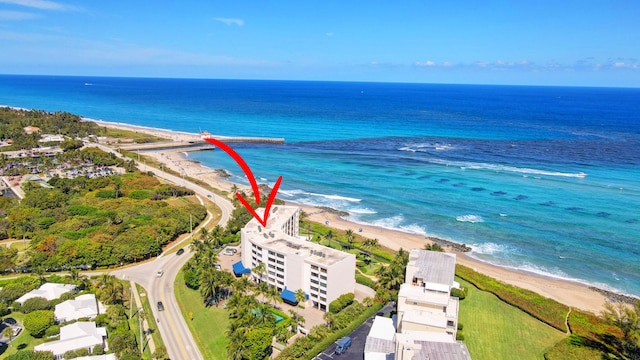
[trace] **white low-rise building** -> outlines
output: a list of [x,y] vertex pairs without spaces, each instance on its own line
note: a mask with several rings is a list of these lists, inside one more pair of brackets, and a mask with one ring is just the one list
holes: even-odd
[[54,355],[55,359],[62,359],[65,352],[86,349],[91,353],[96,345],[100,345],[104,348],[107,335],[105,327],[96,327],[96,322],[77,322],[60,328],[60,340],[56,341],[48,342],[33,347],[35,351],[51,351]]
[[364,356],[364,360],[393,360],[395,351],[395,337],[396,333],[395,318],[391,318],[375,316],[370,331],[365,341]]
[[[291,206],[275,206],[271,209],[268,219],[267,226],[263,227],[256,219],[252,219],[241,231],[241,262],[234,264],[234,271],[237,275],[248,272],[260,263],[264,263],[266,272],[260,279],[260,274],[253,274],[255,281],[264,281],[280,290],[286,302],[298,303],[293,296],[297,290],[302,289],[313,307],[326,311],[330,302],[346,293],[353,293],[355,289],[355,255],[344,252],[304,240],[299,237],[299,208]],[[262,216],[264,209],[258,209],[257,213]]]
[[50,301],[58,298],[64,294],[76,290],[76,285],[69,284],[51,283],[45,283],[38,288],[27,293],[16,300],[18,303],[23,304],[27,299],[38,297],[42,297]]
[[454,282],[456,258],[454,254],[421,250],[411,250],[409,258],[409,262],[406,269],[405,283],[401,285],[398,297],[398,332],[417,331],[433,333],[443,333],[448,334],[452,342],[456,339],[459,299],[450,296],[451,288],[459,285]]
[[375,318],[374,323],[365,343],[365,360],[386,360],[390,359],[403,360],[471,360],[466,344],[456,341],[459,300],[450,296],[451,289],[460,287],[454,280],[456,258],[454,254],[421,250],[412,250],[409,255],[409,261],[406,268],[405,283],[401,285],[398,295],[396,326],[394,336],[394,347],[390,354],[388,347],[392,329],[388,326],[391,323],[387,320],[387,326],[374,328],[379,318]]
[[55,315],[56,321],[61,322],[76,320],[82,318],[94,319],[99,313],[98,305],[95,294],[85,294],[79,296],[74,299],[65,301],[55,306]]

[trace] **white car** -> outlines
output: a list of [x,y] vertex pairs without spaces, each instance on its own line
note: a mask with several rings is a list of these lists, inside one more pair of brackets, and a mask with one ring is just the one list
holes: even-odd
[[161,277],[162,276],[164,272],[163,270],[159,270],[158,272],[157,270],[157,277]]

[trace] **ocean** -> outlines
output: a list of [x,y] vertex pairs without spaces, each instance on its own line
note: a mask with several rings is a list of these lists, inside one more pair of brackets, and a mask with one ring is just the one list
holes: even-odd
[[[0,104],[18,107],[70,112],[92,119],[195,133],[205,130],[220,135],[285,137],[285,145],[233,144],[249,165],[260,182],[271,184],[282,174],[281,198],[303,204],[327,206],[349,212],[350,221],[443,238],[472,246],[471,256],[498,265],[581,282],[628,294],[640,296],[640,89],[329,82],[117,78],[0,75]],[[212,168],[224,168],[233,174],[233,181],[247,183],[240,168],[222,151],[190,153],[188,157]]]

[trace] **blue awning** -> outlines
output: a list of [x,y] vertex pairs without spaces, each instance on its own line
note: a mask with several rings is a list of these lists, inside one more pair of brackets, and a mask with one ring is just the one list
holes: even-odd
[[244,267],[241,261],[238,261],[232,265],[233,271],[236,276],[240,276],[244,274],[248,274],[251,273],[251,270],[247,268]]
[[281,295],[282,299],[286,302],[297,306],[298,302],[295,297],[295,292],[292,291],[285,288],[282,292]]

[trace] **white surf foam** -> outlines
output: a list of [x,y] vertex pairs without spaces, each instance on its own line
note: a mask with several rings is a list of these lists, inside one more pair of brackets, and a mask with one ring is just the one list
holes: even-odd
[[364,208],[358,207],[360,208],[352,208],[348,210],[349,213],[362,214],[375,214],[378,212],[376,211],[368,208]]
[[575,173],[569,173],[528,168],[522,168],[511,166],[498,164],[482,163],[451,161],[435,158],[430,158],[425,160],[431,163],[449,166],[457,166],[464,170],[470,169],[471,170],[488,170],[498,172],[509,172],[525,174],[550,176],[559,177],[568,177],[583,178],[589,175],[583,172]]
[[485,221],[484,220],[481,216],[477,215],[469,214],[468,215],[464,215],[456,217],[456,220],[460,222],[480,223]]
[[297,189],[292,190],[280,190],[279,193],[292,197],[300,197],[300,196],[324,198],[332,200],[344,201],[349,202],[361,202],[361,199],[343,196],[335,194],[324,194],[308,192]]
[[490,243],[477,244],[471,245],[472,253],[487,255],[492,255],[500,253],[512,253],[513,249],[505,245],[489,242]]

